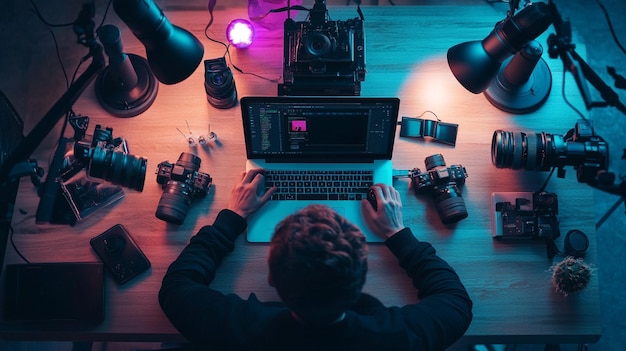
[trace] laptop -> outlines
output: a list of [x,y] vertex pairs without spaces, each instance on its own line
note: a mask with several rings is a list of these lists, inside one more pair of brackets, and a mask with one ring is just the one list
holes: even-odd
[[240,100],[247,157],[246,170],[261,168],[267,170],[266,187],[275,186],[280,187],[271,200],[248,220],[247,240],[251,242],[269,242],[277,224],[287,216],[311,204],[320,204],[329,206],[361,229],[369,242],[380,242],[384,240],[368,230],[362,219],[360,203],[373,183],[392,184],[392,167],[391,160],[396,131],[399,106],[399,98],[278,96],[274,97],[244,97]]

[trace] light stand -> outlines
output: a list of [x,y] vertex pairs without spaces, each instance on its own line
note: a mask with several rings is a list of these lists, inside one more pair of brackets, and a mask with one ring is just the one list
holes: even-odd
[[[556,33],[549,36],[548,41],[550,58],[555,58],[560,57],[566,70],[570,72],[574,77],[586,107],[589,110],[594,107],[600,107],[613,106],[626,115],[626,106],[620,101],[617,93],[603,81],[601,77],[593,70],[575,50],[575,44],[571,42],[572,37],[571,26],[570,22],[563,20],[553,1],[547,3],[552,15],[552,20]],[[588,87],[585,80],[591,83],[600,94],[604,101],[592,101]]]

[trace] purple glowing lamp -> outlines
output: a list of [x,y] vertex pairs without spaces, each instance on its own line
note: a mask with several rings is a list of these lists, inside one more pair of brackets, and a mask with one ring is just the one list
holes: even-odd
[[245,48],[249,47],[252,43],[255,34],[253,24],[252,26],[251,22],[245,19],[235,19],[230,22],[227,27],[226,32],[228,40],[230,44],[237,48]]

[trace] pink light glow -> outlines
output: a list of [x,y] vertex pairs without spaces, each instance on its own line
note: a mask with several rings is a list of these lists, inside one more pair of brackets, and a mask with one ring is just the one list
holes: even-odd
[[231,44],[237,48],[246,48],[251,45],[254,37],[254,29],[252,25],[248,20],[242,19],[235,19],[228,24],[226,31],[227,36],[228,40]]

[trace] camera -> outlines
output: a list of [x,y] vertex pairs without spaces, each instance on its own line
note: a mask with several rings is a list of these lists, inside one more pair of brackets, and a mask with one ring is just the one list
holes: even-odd
[[557,218],[558,210],[558,198],[556,194],[543,191],[532,193],[532,198],[517,197],[514,204],[508,201],[498,202],[495,205],[496,214],[495,219],[495,226],[496,230],[494,234],[495,238],[529,238],[536,239],[541,238],[553,240],[560,236],[559,222]]
[[422,172],[419,168],[415,168],[408,172],[416,194],[421,194],[425,193],[432,196],[438,213],[443,224],[447,224],[456,222],[467,217],[468,213],[459,187],[465,184],[465,180],[468,176],[466,169],[461,165],[454,165],[447,167],[444,159],[441,154],[436,154],[425,158],[426,172]]
[[226,109],[234,106],[237,102],[237,92],[233,76],[231,70],[227,65],[224,57],[219,57],[221,58],[206,60],[204,61],[205,67],[205,80],[204,84],[208,102],[213,106],[220,109]]
[[608,144],[600,137],[595,134],[590,122],[579,119],[574,128],[568,131],[564,136],[551,134],[543,132],[539,133],[512,132],[508,131],[496,130],[493,135],[491,149],[491,156],[493,164],[498,168],[524,169],[528,170],[547,171],[554,167],[561,169],[567,165],[573,165],[577,172],[577,178],[579,182],[593,182],[600,172],[608,168]]
[[[86,166],[90,177],[102,179],[114,184],[130,188],[138,191],[142,191],[144,186],[147,162],[147,159],[128,154],[125,149],[125,140],[121,138],[113,138],[112,132],[112,128],[108,127],[104,129],[100,125],[96,125],[91,142],[80,140],[76,141],[73,148],[74,158],[78,161],[81,166]],[[115,150],[122,147],[123,151],[117,151]]]
[[343,21],[329,21],[325,0],[316,0],[314,6],[310,11],[307,21],[297,22],[289,17],[284,23],[284,46],[283,83],[278,85],[278,95],[351,95],[356,96],[360,95],[361,82],[365,80],[365,39],[362,19],[356,18]]
[[156,212],[156,217],[167,222],[179,225],[183,223],[189,209],[194,198],[206,195],[210,189],[212,180],[209,174],[205,173],[199,172],[201,162],[200,158],[190,153],[182,152],[176,163],[172,164],[166,161],[159,164],[156,172],[157,176],[155,181],[163,187],[163,193],[159,201]]

